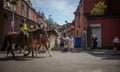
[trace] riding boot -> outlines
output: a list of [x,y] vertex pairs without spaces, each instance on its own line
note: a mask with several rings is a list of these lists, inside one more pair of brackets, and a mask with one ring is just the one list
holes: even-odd
[[24,38],[27,39],[28,39],[29,35],[28,32],[24,32]]

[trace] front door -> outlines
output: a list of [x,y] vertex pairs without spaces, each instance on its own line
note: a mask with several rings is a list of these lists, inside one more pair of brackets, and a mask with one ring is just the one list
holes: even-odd
[[[101,47],[102,47],[101,42],[101,24],[91,24],[90,27],[91,25],[92,34],[91,35],[96,35],[98,39],[97,40],[98,45],[96,46]],[[91,36],[91,37],[92,37],[93,36]]]

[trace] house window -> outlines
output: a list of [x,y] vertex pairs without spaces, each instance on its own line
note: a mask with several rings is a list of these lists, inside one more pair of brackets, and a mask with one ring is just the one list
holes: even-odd
[[5,7],[3,8],[10,8],[10,3],[6,0],[4,0],[3,6]]
[[28,10],[28,18],[31,19],[31,12],[32,11]]
[[7,5],[7,4],[6,0],[4,0],[3,6],[6,7]]
[[27,18],[29,18],[29,8],[27,6],[27,12],[26,10]]
[[35,22],[37,22],[36,13],[35,15],[35,19],[34,17]]

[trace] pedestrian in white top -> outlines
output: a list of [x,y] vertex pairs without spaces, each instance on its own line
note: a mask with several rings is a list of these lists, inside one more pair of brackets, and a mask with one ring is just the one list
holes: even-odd
[[63,52],[67,52],[68,50],[69,38],[67,35],[64,37],[64,47]]
[[68,48],[69,38],[67,35],[64,39],[65,41],[65,48]]
[[69,38],[69,42],[68,46],[69,50],[73,52],[74,44],[74,39],[72,35],[71,34]]
[[113,40],[114,46],[114,51],[116,51],[120,42],[119,38],[116,36],[115,37]]

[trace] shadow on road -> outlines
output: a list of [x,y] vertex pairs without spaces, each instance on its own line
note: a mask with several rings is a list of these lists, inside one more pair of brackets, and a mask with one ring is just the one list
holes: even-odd
[[92,55],[96,57],[101,57],[101,59],[106,60],[120,60],[120,55],[118,54],[113,54],[113,52],[108,50],[109,51],[91,51],[87,52],[87,53]]
[[51,50],[54,51],[59,51],[63,53],[71,52],[72,53],[76,53],[82,52],[86,51],[82,48],[73,48],[71,51],[70,48],[55,48]]
[[0,61],[29,61],[33,60],[37,58],[46,58],[45,56],[41,57],[43,56],[40,57],[38,57],[26,56],[27,57],[21,56],[17,56],[14,58],[11,57],[13,56],[10,56],[6,57],[2,57],[1,56]]

